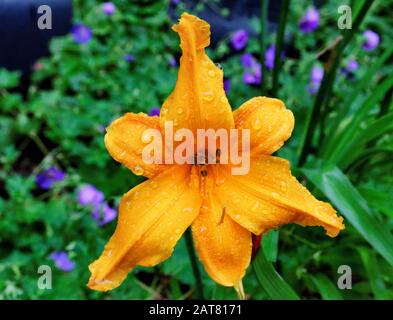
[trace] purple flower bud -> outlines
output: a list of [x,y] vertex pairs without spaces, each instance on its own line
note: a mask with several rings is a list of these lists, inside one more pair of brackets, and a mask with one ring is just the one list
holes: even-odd
[[262,80],[262,76],[261,67],[260,63],[256,62],[255,62],[254,66],[249,70],[244,73],[243,78],[243,82],[249,85],[256,85],[260,84]]
[[231,85],[230,79],[225,79],[224,77],[223,84],[223,85],[225,93],[228,93],[230,88],[230,83]]
[[362,48],[366,51],[371,51],[375,49],[379,44],[380,43],[380,39],[379,35],[375,32],[371,30],[366,30],[363,34],[363,35],[365,39],[363,43]]
[[69,259],[67,252],[63,251],[54,251],[50,256],[50,257],[54,262],[56,266],[56,267],[65,272],[69,272],[73,270],[75,267],[75,262]]
[[249,68],[250,68],[254,65],[255,61],[255,59],[251,53],[244,53],[240,58],[241,63],[244,67]]
[[135,61],[135,59],[134,55],[130,54],[125,54],[124,56],[124,60],[127,62],[131,62]]
[[314,66],[311,71],[310,78],[310,83],[308,87],[308,91],[312,94],[315,94],[318,90],[324,75],[324,70],[322,67],[318,66]]
[[88,27],[82,24],[78,24],[73,26],[71,31],[74,41],[79,44],[85,44],[89,42],[91,40],[92,36],[92,30]]
[[230,40],[232,47],[236,50],[240,50],[244,48],[247,44],[248,40],[248,35],[247,31],[242,29],[243,30],[239,30],[233,33]]
[[101,203],[104,199],[104,194],[100,191],[96,189],[93,185],[86,185],[79,189],[78,194],[78,200],[79,204],[84,205],[97,205]]
[[177,67],[178,64],[176,58],[172,56],[169,60],[168,62],[170,66],[174,68]]
[[102,4],[102,10],[106,15],[110,15],[114,14],[116,10],[116,5],[111,2],[106,2]]
[[149,115],[152,116],[159,116],[160,114],[160,108],[158,107],[152,107],[149,112]]
[[98,205],[95,205],[92,212],[92,218],[97,221],[98,225],[102,226],[114,220],[117,216],[117,210],[116,210],[112,208],[105,202]]
[[319,24],[320,18],[318,11],[313,7],[306,9],[306,12],[299,22],[299,26],[300,30],[304,33],[308,33],[313,31],[317,28]]
[[267,48],[267,49],[265,53],[265,65],[268,69],[272,70],[274,66],[275,56],[275,48],[276,50],[274,43]]
[[62,171],[54,167],[51,167],[47,169],[40,172],[36,177],[36,183],[38,187],[44,190],[47,190],[51,188],[55,182],[62,181],[65,177],[66,174]]
[[349,60],[346,66],[345,70],[348,72],[352,73],[356,71],[359,67],[359,63],[355,60]]

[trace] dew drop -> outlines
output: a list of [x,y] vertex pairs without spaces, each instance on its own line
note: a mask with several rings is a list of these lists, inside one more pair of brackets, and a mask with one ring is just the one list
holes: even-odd
[[141,141],[146,144],[150,142],[151,140],[151,136],[146,132],[144,133],[143,133],[141,137]]
[[256,201],[254,205],[251,207],[251,211],[255,212],[259,209],[260,205],[259,201]]
[[183,108],[179,107],[178,109],[177,107],[177,114],[179,114],[179,115],[183,113],[184,112]]
[[222,65],[220,63],[216,63],[216,67],[221,70],[223,69]]
[[215,78],[215,72],[213,70],[209,70],[208,73],[209,76],[213,78],[214,76]]
[[143,168],[141,166],[137,165],[138,166],[135,166],[133,171],[134,171],[135,174],[139,176],[143,174],[144,172]]
[[258,118],[254,121],[253,125],[253,129],[258,130],[262,128],[262,124],[259,118]]
[[208,102],[213,100],[214,95],[212,91],[206,91],[208,92],[204,92],[202,93],[203,97],[203,100],[208,101]]
[[279,194],[276,192],[272,192],[271,194],[274,199],[278,199],[279,198]]

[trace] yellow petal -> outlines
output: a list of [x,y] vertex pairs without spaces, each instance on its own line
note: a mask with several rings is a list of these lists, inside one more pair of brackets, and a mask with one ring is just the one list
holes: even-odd
[[291,111],[287,109],[282,101],[277,99],[264,97],[254,97],[243,104],[234,112],[235,124],[237,129],[250,129],[250,149],[252,154],[271,154],[280,148],[291,135],[294,125],[294,117]]
[[305,226],[323,226],[329,236],[334,237],[344,228],[342,217],[338,217],[330,204],[320,201],[313,197],[311,193],[291,175],[289,162],[281,158],[261,155],[259,159],[251,159],[251,167],[249,173],[243,176],[233,176],[228,166],[220,166],[218,181],[215,191],[220,200],[227,208],[227,213],[237,222],[255,234],[260,234],[284,224],[295,223]]
[[113,158],[124,165],[136,174],[145,176],[146,177],[152,177],[164,170],[165,165],[155,164],[149,164],[142,159],[142,152],[148,141],[144,141],[143,136],[147,129],[151,129],[160,130],[160,123],[158,117],[150,117],[143,113],[136,114],[132,113],[128,113],[112,122],[108,128],[105,137],[105,144],[107,149]]
[[206,270],[210,277],[221,285],[228,286],[233,286],[241,281],[250,262],[252,245],[251,237],[251,233],[236,223],[227,215],[223,212],[223,208],[214,196],[208,195],[202,205],[200,213],[192,225],[193,236],[198,255]]
[[235,127],[232,112],[224,91],[223,84],[223,71],[218,68],[209,58],[206,54],[204,48],[210,44],[210,27],[208,23],[190,14],[184,13],[181,17],[179,23],[172,28],[179,34],[181,40],[182,56],[180,60],[180,65],[177,82],[174,90],[163,105],[160,116],[163,125],[164,121],[172,121],[175,130],[186,128],[192,130],[195,134],[197,129],[217,129],[221,128],[226,129]]
[[100,258],[90,265],[91,276],[88,285],[91,289],[103,291],[110,290],[120,285],[131,269],[138,265],[151,266],[163,261],[170,256],[176,243],[198,214],[201,203],[199,193],[199,184],[196,173],[190,172],[196,170],[188,166],[176,166],[165,171],[154,178],[139,185],[123,196],[119,209],[118,224],[114,234],[106,245]]

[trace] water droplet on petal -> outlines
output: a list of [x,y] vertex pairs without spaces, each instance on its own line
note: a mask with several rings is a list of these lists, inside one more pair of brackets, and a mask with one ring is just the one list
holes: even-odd
[[133,170],[136,175],[138,175],[138,176],[143,174],[144,172],[143,168],[140,166],[138,165],[134,167],[134,170]]
[[206,91],[208,92],[203,92],[202,94],[203,100],[208,101],[208,102],[213,100],[214,95],[213,92],[214,91]]
[[213,78],[214,76],[215,78],[215,72],[213,70],[209,70],[208,73],[209,76]]
[[254,121],[253,125],[253,129],[258,130],[262,128],[262,124],[259,118],[258,118]]
[[279,194],[276,192],[272,192],[271,194],[274,199],[278,199],[279,198]]
[[143,133],[141,137],[141,141],[146,144],[150,142],[152,137],[146,132],[144,133]]
[[223,69],[222,65],[220,63],[216,63],[216,67],[221,70]]
[[183,108],[179,107],[178,109],[177,107],[177,114],[179,114],[179,115],[183,113],[184,112]]
[[254,205],[251,207],[251,211],[255,212],[258,211],[258,210],[260,206],[260,205],[259,201],[256,201]]

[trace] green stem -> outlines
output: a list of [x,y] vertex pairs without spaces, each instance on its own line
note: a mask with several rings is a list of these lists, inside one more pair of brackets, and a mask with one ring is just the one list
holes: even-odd
[[200,299],[204,299],[203,287],[202,280],[196,256],[192,238],[191,230],[190,228],[186,231],[185,235],[186,245],[190,260],[194,277],[195,278],[196,288],[197,298]]
[[272,95],[274,97],[276,97],[278,86],[279,74],[281,67],[281,56],[284,39],[285,32],[285,28],[287,19],[290,0],[282,0],[280,8],[279,24],[276,36],[276,43],[273,74]]
[[357,31],[361,23],[366,15],[374,0],[366,0],[357,15],[353,24],[352,29],[348,30],[343,30],[343,38],[337,49],[334,53],[334,57],[330,68],[326,71],[309,115],[306,119],[304,138],[300,145],[300,154],[298,164],[300,166],[304,164],[311,148],[312,138],[316,130],[320,114],[324,111],[325,107],[324,105],[328,96],[330,95],[334,81],[335,75],[337,69],[343,52],[346,47]]
[[267,16],[268,4],[268,0],[261,0],[261,9],[260,26],[261,30],[260,37],[260,58],[262,71],[261,92],[262,96],[266,96],[267,78],[265,62],[266,43],[267,33]]

